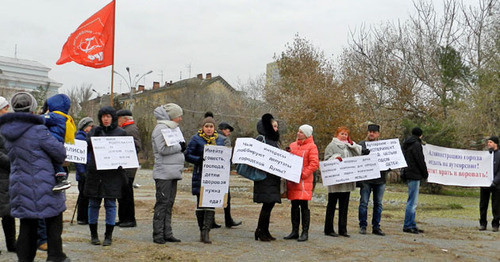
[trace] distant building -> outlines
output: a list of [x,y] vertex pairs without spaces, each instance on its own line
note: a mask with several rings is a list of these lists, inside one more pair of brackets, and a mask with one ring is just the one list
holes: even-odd
[[[143,85],[139,85],[137,89],[133,89],[132,101],[129,92],[116,96],[117,102],[124,108],[132,108],[132,105],[139,105],[147,103],[151,103],[158,105],[174,101],[180,104],[192,106],[200,110],[211,110],[215,106],[221,106],[216,104],[210,104],[206,106],[209,108],[199,107],[200,104],[204,104],[203,101],[196,101],[192,99],[198,95],[207,96],[210,94],[216,94],[225,96],[225,97],[239,93],[228,83],[220,76],[212,77],[212,73],[207,73],[205,78],[203,78],[203,74],[199,74],[195,77],[174,82],[167,82],[161,87],[159,82],[153,82],[152,89],[146,90]],[[230,100],[225,102],[225,104],[240,103],[235,101]],[[201,96],[199,100],[204,100]]]
[[15,93],[21,91],[32,92],[41,90],[46,91],[46,96],[49,97],[58,93],[58,89],[63,85],[48,77],[48,73],[52,69],[38,62],[29,60],[0,56],[0,95],[9,98]]

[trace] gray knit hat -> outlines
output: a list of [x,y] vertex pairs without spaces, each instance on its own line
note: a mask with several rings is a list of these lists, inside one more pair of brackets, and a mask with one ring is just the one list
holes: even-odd
[[171,120],[179,117],[183,115],[183,111],[181,107],[178,105],[174,103],[170,103],[163,105],[163,107],[167,113],[170,119]]
[[13,108],[14,112],[31,112],[31,113],[35,112],[38,105],[36,99],[30,94],[26,92],[19,92],[14,95],[11,100],[11,104]]
[[82,130],[86,128],[89,124],[90,125],[94,123],[94,120],[90,117],[85,117],[81,119],[78,124],[78,130]]

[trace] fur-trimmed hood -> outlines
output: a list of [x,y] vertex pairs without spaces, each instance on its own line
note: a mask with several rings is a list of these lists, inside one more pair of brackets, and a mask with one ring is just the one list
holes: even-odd
[[15,141],[25,133],[30,128],[35,125],[43,125],[44,121],[42,117],[34,114],[21,112],[15,113],[8,113],[0,117],[0,131],[5,138],[10,141]]
[[266,140],[270,140],[278,142],[280,137],[279,131],[274,131],[272,124],[272,120],[274,120],[274,118],[271,114],[267,113],[262,116],[262,117],[257,124],[257,130],[259,134],[265,136]]

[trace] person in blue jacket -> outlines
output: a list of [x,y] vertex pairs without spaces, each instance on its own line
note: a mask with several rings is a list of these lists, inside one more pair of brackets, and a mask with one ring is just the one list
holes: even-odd
[[215,212],[214,208],[200,207],[200,193],[203,159],[204,145],[213,145],[224,146],[224,140],[217,134],[214,118],[209,116],[203,119],[202,124],[202,128],[198,130],[198,133],[192,137],[187,146],[185,154],[187,161],[194,164],[192,179],[192,194],[197,196],[197,202],[196,215],[200,231],[200,240],[204,243],[211,244],[209,237],[209,232],[214,220],[214,216]]
[[[89,201],[87,197],[83,194],[87,173],[87,164],[75,163],[76,175],[76,179],[78,182],[78,187],[79,193],[77,201],[77,223],[80,225],[84,225],[88,224],[88,211]],[[79,121],[78,126],[78,131],[74,139],[85,141],[88,134],[93,127],[94,123],[93,119],[89,117],[84,117]]]
[[[44,114],[45,124],[51,133],[59,142],[72,144],[74,143],[76,128],[72,118],[68,114],[71,104],[70,98],[64,94],[57,94],[49,98],[48,98],[42,110],[42,113],[48,112]],[[58,191],[65,190],[71,187],[71,183],[67,179],[68,171],[61,165],[54,164],[55,174],[55,178],[57,182],[52,191]]]
[[11,104],[15,113],[9,113],[0,117],[0,131],[6,140],[5,146],[7,150],[11,165],[9,189],[10,195],[11,215],[20,219],[20,230],[17,245],[17,255],[19,261],[33,261],[36,255],[37,245],[37,233],[38,219],[44,219],[47,228],[48,252],[47,261],[62,261],[69,260],[62,249],[63,213],[66,209],[64,194],[51,191],[55,184],[53,163],[61,165],[67,156],[64,145],[51,135],[44,123],[43,117],[33,114],[37,107],[37,102],[31,94],[24,92],[19,92],[12,97]]

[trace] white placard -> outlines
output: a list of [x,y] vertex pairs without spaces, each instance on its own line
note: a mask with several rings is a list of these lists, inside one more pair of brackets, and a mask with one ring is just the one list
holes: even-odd
[[300,183],[301,174],[303,163],[303,158],[280,149],[266,144],[252,138],[237,138],[232,160],[233,163],[243,164],[247,164],[254,167],[296,183]]
[[365,141],[366,148],[370,150],[370,155],[375,153],[378,158],[379,167],[381,171],[400,168],[407,167],[407,164],[403,155],[400,144],[398,139],[387,139],[389,140],[371,141]]
[[169,128],[162,129],[160,130],[164,138],[167,145],[167,146],[171,146],[172,145],[177,144],[180,142],[185,142],[185,141],[184,137],[179,127],[177,127],[173,129]]
[[456,149],[441,147],[428,144],[422,147],[429,175],[428,182],[436,183],[446,185],[450,185],[470,187],[489,187],[493,180],[493,155],[486,151],[479,151]]
[[65,143],[64,145],[66,150],[66,154],[67,156],[65,160],[65,161],[69,162],[85,164],[87,163],[87,145],[86,141],[80,140],[75,139],[75,143],[73,144],[69,144]]
[[231,162],[230,162],[232,150],[232,147],[218,146],[205,146],[204,149],[201,184],[200,193],[200,203],[201,207],[223,207],[226,203],[227,196],[229,185],[229,181]]
[[323,161],[319,163],[322,177],[323,185],[327,186],[332,185],[373,179],[380,178],[380,171],[378,162],[375,154],[371,155],[345,158],[342,162],[336,159],[331,159],[327,161]]
[[120,166],[123,168],[138,168],[139,166],[137,155],[133,138],[132,136],[105,136],[103,137],[91,137],[92,144],[97,170],[105,170],[116,169]]

